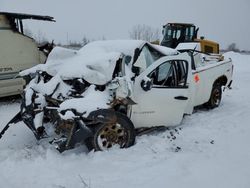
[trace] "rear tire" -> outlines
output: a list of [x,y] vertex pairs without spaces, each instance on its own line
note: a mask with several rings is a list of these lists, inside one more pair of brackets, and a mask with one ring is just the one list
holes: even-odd
[[103,118],[103,121],[92,128],[93,136],[87,139],[85,143],[89,150],[102,151],[118,146],[120,148],[126,148],[131,146],[134,145],[135,141],[135,135],[136,137],[135,130],[133,124],[129,118],[125,115],[120,113],[109,110],[100,110],[99,112],[95,113],[95,119],[100,117]]
[[222,86],[219,84],[215,84],[212,89],[210,98],[208,102],[206,103],[206,107],[210,109],[212,109],[218,107],[220,105],[222,97]]

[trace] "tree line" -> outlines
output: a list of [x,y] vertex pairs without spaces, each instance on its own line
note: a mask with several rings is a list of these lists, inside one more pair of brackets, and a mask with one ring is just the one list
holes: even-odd
[[[160,39],[159,29],[143,24],[137,24],[136,26],[135,24],[129,32],[129,39],[140,40],[150,41],[149,42],[155,41]],[[37,34],[32,33],[32,32],[29,28],[25,28],[27,29],[24,29],[24,34],[36,40],[38,44],[41,44],[45,42],[48,42],[48,40],[45,33],[40,30],[39,30]],[[84,35],[81,41],[73,41],[69,39],[67,39],[67,44],[65,45],[77,46],[81,47],[84,46],[90,42],[93,41],[98,40],[96,39],[91,39]],[[106,40],[106,39],[104,35],[101,39],[97,39],[100,40]],[[59,45],[61,45],[60,42]]]
[[[139,40],[144,40],[150,42],[160,41],[161,37],[159,29],[145,24],[136,24],[138,25],[134,25],[128,33],[130,39]],[[75,48],[80,48],[84,46],[90,42],[97,40],[107,40],[104,36],[100,39],[91,39],[84,35],[81,41],[76,41],[68,40],[67,38],[67,44],[65,45],[60,44],[62,43],[57,43],[57,45],[62,46],[69,46]],[[39,45],[45,42],[48,42],[48,40],[45,33],[39,30],[37,34],[33,34],[30,29],[26,28],[24,31],[24,34],[35,39]],[[234,42],[230,44],[224,49],[220,51],[223,51],[245,52],[249,52],[248,51],[240,50],[235,42]]]

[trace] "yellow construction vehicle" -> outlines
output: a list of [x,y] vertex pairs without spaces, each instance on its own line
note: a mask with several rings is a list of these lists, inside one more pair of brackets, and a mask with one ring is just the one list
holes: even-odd
[[163,46],[169,47],[171,48],[175,48],[181,43],[196,42],[200,43],[201,51],[201,52],[208,53],[214,53],[218,54],[219,52],[219,44],[213,41],[207,40],[205,40],[202,36],[199,40],[197,36],[199,28],[196,28],[195,24],[183,23],[169,23],[163,26],[163,39],[160,44]]

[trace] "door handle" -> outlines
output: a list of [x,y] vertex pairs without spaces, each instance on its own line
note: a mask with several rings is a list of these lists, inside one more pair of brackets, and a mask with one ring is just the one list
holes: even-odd
[[176,98],[174,99],[181,100],[188,100],[188,97],[182,96],[177,96],[173,98]]

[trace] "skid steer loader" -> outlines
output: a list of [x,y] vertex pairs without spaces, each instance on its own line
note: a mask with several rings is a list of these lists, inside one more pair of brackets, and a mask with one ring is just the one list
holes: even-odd
[[165,25],[164,24],[162,34],[163,32],[163,39],[160,44],[160,45],[172,48],[176,48],[180,43],[190,43],[195,42],[200,43],[200,47],[201,47],[200,51],[204,53],[211,53],[218,54],[219,52],[219,44],[213,41],[207,40],[205,40],[204,37],[199,38],[197,37],[199,28],[196,28],[195,24],[183,23],[169,23]]

